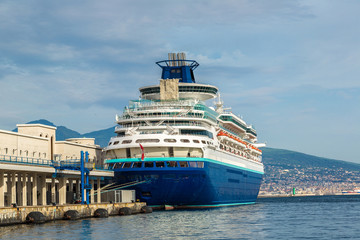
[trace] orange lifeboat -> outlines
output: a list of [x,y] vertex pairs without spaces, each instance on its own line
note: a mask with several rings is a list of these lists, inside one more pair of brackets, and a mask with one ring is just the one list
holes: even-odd
[[247,148],[250,148],[257,151],[262,152],[261,150],[255,147],[251,144],[244,141],[239,138],[232,135],[223,131],[224,130],[220,130],[218,134],[216,135],[219,136],[225,136],[230,138],[245,145],[246,145]]

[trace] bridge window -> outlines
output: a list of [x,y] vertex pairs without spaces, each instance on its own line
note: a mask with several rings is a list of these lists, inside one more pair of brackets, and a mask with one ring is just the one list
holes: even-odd
[[193,140],[194,143],[200,143],[199,140]]
[[112,144],[115,145],[116,145],[120,142],[118,141],[116,141]]
[[131,167],[134,168],[141,168],[142,166],[142,162],[134,162],[133,166]]
[[123,139],[122,144],[129,144],[133,141],[131,140],[124,140]]
[[165,162],[167,163],[167,167],[177,167],[177,162],[175,161],[168,161],[170,162]]
[[164,162],[163,161],[160,161],[156,162],[156,167],[160,167],[161,168],[165,166]]
[[164,139],[164,143],[165,142],[175,143],[176,141],[176,139]]
[[122,167],[124,163],[115,163],[113,166],[113,168],[122,168]]
[[130,168],[132,164],[132,162],[126,162],[123,166],[123,168]]
[[189,162],[190,166],[190,167],[194,168],[198,167],[197,166],[196,162]]
[[189,167],[188,162],[184,161],[180,161],[179,164],[180,162],[180,167]]
[[184,143],[188,143],[191,142],[187,139],[181,139],[180,141]]
[[109,144],[109,147],[112,143],[113,142],[109,142],[108,146]]
[[145,162],[144,166],[145,164],[145,168],[153,168],[154,167],[154,163],[152,162]]

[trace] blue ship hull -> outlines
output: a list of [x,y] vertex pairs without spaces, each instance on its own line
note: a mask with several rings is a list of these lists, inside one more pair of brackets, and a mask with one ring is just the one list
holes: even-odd
[[263,173],[238,168],[226,165],[219,164],[213,161],[203,161],[200,168],[193,164],[194,167],[174,167],[170,167],[136,168],[121,168],[115,169],[115,178],[118,184],[125,184],[131,182],[138,182],[136,184],[127,188],[136,190],[136,198],[143,202],[146,202],[148,205],[158,207],[166,205],[170,205],[176,208],[209,207],[226,206],[255,203],[259,190]]

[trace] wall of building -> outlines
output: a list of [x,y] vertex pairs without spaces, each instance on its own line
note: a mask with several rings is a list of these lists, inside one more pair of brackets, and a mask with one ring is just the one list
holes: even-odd
[[18,132],[0,130],[0,155],[41,159],[54,160],[54,155],[58,156],[55,160],[80,159],[80,151],[89,151],[89,159],[97,164],[103,164],[102,150],[99,145],[95,145],[95,138],[73,138],[62,141],[56,141],[56,127],[39,124],[17,124]]
[[50,156],[49,146],[50,144],[50,139],[42,137],[32,136],[13,132],[9,131],[0,130],[0,155],[16,156],[21,157],[35,158],[48,159]]

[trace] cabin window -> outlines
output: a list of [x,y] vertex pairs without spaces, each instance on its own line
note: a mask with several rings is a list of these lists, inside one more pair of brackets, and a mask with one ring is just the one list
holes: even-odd
[[189,162],[190,166],[190,167],[194,168],[198,167],[197,166],[196,162]]
[[180,161],[180,163],[179,161],[180,167],[189,167],[188,162],[184,161]]
[[119,141],[116,141],[112,144],[115,145],[119,144]]
[[167,163],[167,167],[177,167],[177,162],[175,161],[168,161],[170,162],[165,162]]
[[157,143],[161,141],[158,139],[139,139],[135,141],[137,142],[135,143]]
[[152,162],[145,162],[144,166],[145,164],[145,168],[153,168],[154,167],[154,163]]
[[204,168],[204,162],[197,162],[197,167],[200,168]]
[[142,162],[134,162],[133,166],[131,167],[134,168],[141,168],[142,166]]
[[131,140],[124,140],[123,139],[122,144],[129,144],[133,141]]
[[200,143],[200,141],[198,140],[193,140],[194,143]]
[[165,167],[165,165],[163,161],[157,161],[156,163],[156,167],[160,167],[161,168]]
[[109,144],[109,147],[112,143],[113,142],[109,142],[108,146]]
[[176,139],[164,139],[164,142],[175,143],[176,141]]
[[132,162],[126,162],[123,166],[123,168],[130,168],[132,164]]
[[201,142],[204,144],[206,144],[206,141],[202,140]]
[[181,139],[180,141],[184,143],[188,143],[191,142],[187,139]]

